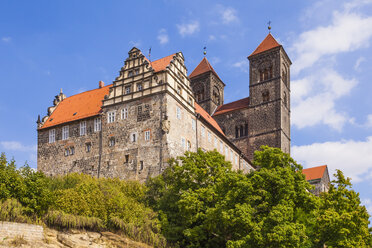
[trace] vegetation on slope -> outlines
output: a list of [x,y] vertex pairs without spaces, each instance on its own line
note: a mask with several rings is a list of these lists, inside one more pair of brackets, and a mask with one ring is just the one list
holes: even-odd
[[188,152],[182,157],[170,160],[170,165],[163,174],[148,181],[146,185],[137,182],[114,179],[94,178],[88,175],[74,174],[58,177],[48,177],[25,166],[17,169],[13,160],[8,162],[3,153],[0,158],[0,220],[34,223],[43,223],[54,228],[80,228],[92,230],[109,230],[118,231],[135,240],[157,247],[227,247],[231,248],[246,247],[323,247],[324,243],[328,247],[372,247],[372,230],[368,230],[369,216],[357,193],[351,189],[350,179],[344,177],[341,171],[337,171],[329,191],[317,197],[308,192],[312,187],[301,173],[302,167],[286,154],[275,148],[262,147],[263,150],[255,153],[254,163],[258,170],[247,174],[233,171],[230,164],[217,151],[192,153]]

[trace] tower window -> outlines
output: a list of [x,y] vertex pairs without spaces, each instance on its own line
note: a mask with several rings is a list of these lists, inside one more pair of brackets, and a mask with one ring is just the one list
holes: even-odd
[[266,68],[262,70],[260,70],[260,81],[264,81],[272,78],[272,67],[267,67],[269,68]]
[[92,147],[91,143],[86,143],[86,152],[90,152],[91,150],[91,145]]
[[115,146],[115,137],[114,139],[113,137],[109,139],[109,146],[111,147]]
[[282,72],[282,77],[283,83],[287,86],[288,86],[288,82],[287,73],[284,69]]
[[140,166],[139,170],[142,171],[144,168],[144,162],[142,161],[140,161]]
[[263,102],[268,102],[270,99],[270,95],[268,90],[266,90],[262,92],[262,96]]
[[219,91],[217,87],[214,87],[213,92],[213,98],[214,102],[218,105],[220,105],[220,95]]
[[283,97],[284,104],[287,108],[287,95],[285,91],[283,93],[284,96]]

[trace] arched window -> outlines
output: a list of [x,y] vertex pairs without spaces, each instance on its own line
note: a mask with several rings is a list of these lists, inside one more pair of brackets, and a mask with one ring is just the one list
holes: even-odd
[[282,76],[283,83],[287,86],[288,86],[288,75],[287,70],[285,65],[283,65]]
[[264,90],[262,93],[262,96],[263,102],[267,102],[270,101],[270,95],[268,90]]
[[214,85],[213,92],[213,98],[214,102],[218,105],[220,105],[220,94],[218,88],[215,86]]
[[273,67],[271,62],[270,61],[266,61],[262,63],[261,63],[258,68],[260,77],[260,81],[263,81],[271,79],[273,76]]

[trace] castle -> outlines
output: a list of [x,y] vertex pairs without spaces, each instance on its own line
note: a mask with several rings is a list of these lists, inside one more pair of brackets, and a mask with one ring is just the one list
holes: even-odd
[[254,169],[251,164],[253,152],[263,145],[281,148],[285,153],[290,153],[290,68],[291,62],[284,49],[270,33],[249,56],[249,96],[234,102],[224,104],[224,83],[205,57],[188,77],[183,55],[179,52],[151,62],[135,47],[130,50],[118,77],[111,84],[106,86],[100,80],[98,88],[68,97],[61,92],[54,99],[53,106],[48,108],[48,115],[37,121],[38,129],[38,169],[49,175],[55,175],[73,172],[81,172],[95,176],[114,177],[144,181],[151,176],[159,175],[168,165],[167,161],[171,158],[183,155],[185,151],[195,151],[200,148],[206,151],[216,149],[232,164],[233,168],[248,171]]

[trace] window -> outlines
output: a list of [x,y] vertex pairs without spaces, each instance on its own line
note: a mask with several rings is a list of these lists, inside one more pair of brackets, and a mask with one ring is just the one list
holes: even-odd
[[140,161],[140,166],[139,170],[142,171],[144,169],[144,165],[143,161]]
[[65,156],[69,156],[70,152],[69,148],[65,148],[65,154],[64,152]]
[[137,86],[137,91],[142,91],[143,88],[142,83],[138,83]]
[[185,145],[186,142],[184,138],[181,138],[181,145],[184,150],[186,143]]
[[177,86],[177,93],[180,94],[182,93],[181,87],[178,85]]
[[80,136],[82,136],[86,134],[86,121],[82,121],[81,123],[80,121]]
[[205,137],[205,127],[203,126],[201,126],[201,136],[204,137]]
[[70,155],[74,155],[75,150],[74,147],[70,147]]
[[268,67],[270,68],[266,68],[260,71],[260,81],[264,81],[272,78],[272,67]]
[[49,129],[49,143],[54,143],[55,141],[55,129],[51,129],[50,131]]
[[208,138],[208,142],[211,142],[211,133],[212,132],[208,131],[208,136],[207,134]]
[[130,94],[131,90],[131,87],[130,86],[126,86],[125,89],[125,94]]
[[150,130],[146,130],[148,131],[145,131],[145,141],[149,141],[150,139]]
[[268,102],[270,99],[270,95],[268,90],[264,90],[262,93],[262,96],[263,102]]
[[129,71],[128,73],[128,77],[132,77],[133,75],[133,71]]
[[228,148],[229,147],[225,146],[225,153],[226,159],[228,156]]
[[194,119],[192,119],[192,129],[195,130],[196,130],[196,120]]
[[91,150],[91,145],[92,147],[91,143],[86,143],[86,152],[90,152]]
[[177,105],[176,110],[177,119],[181,119],[181,110]]
[[128,117],[128,108],[125,108],[121,110],[121,119],[127,119]]
[[191,142],[189,141],[187,141],[187,151],[190,151],[191,147]]
[[216,137],[214,137],[214,145],[217,150],[218,147],[218,142]]
[[136,69],[135,71],[135,75],[138,75],[139,73],[139,69]]
[[136,142],[137,140],[137,134],[136,133],[132,133],[131,136],[131,140],[132,142]]
[[129,161],[129,154],[125,155],[125,163],[128,163]]
[[115,138],[113,137],[112,136],[109,140],[109,146],[111,147],[115,146]]
[[239,138],[239,128],[237,125],[235,128],[235,137],[238,138]]
[[223,154],[223,144],[221,140],[220,143],[220,153]]
[[193,102],[193,101],[191,97],[188,97],[188,101],[192,106]]
[[69,137],[69,126],[63,126],[62,129],[62,140],[67,140]]
[[99,118],[95,118],[94,121],[94,132],[95,132],[101,131],[101,118],[97,117]]
[[219,89],[215,86],[214,85],[213,92],[213,98],[214,102],[218,105],[220,105],[220,96]]
[[109,112],[108,113],[107,122],[110,123],[116,122],[115,121],[115,111],[111,111]]
[[241,137],[248,136],[248,125],[246,122],[246,125],[245,123],[243,127],[243,125],[235,126],[235,137],[237,138]]
[[237,155],[235,155],[235,164],[237,165],[238,164]]

